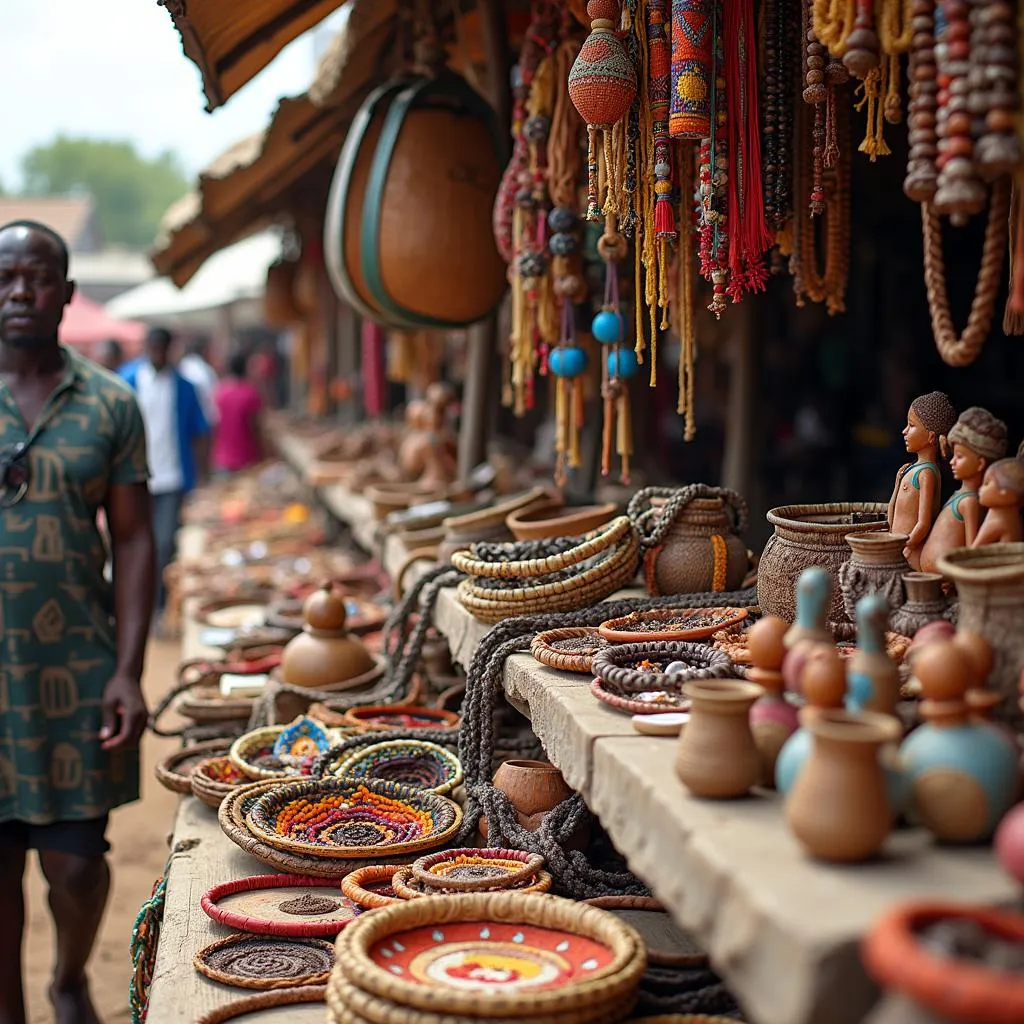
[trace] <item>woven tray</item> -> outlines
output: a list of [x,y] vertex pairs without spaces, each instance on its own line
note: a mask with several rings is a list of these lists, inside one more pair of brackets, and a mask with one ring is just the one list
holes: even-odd
[[211,980],[230,986],[264,991],[326,984],[334,962],[333,945],[321,939],[300,939],[239,934],[226,937],[207,946],[194,956],[193,965],[198,972]]
[[717,632],[737,625],[749,616],[746,608],[724,607],[700,608],[652,609],[636,611],[626,616],[611,619],[598,626],[600,637],[611,643],[637,643],[651,641],[693,641],[705,639]]
[[380,743],[401,739],[423,740],[443,747],[453,754],[457,755],[459,732],[452,729],[404,729],[365,731],[350,728],[344,731],[339,742],[319,758],[312,771],[312,778],[330,777],[334,776],[339,766],[352,755]]
[[[477,893],[454,898],[430,896],[387,907],[361,917],[341,934],[336,947],[338,975],[370,994],[414,1009],[476,1017],[532,1016],[619,1005],[634,993],[646,967],[646,955],[641,936],[608,913],[545,894]],[[502,980],[493,969],[486,983],[474,978],[481,956],[493,957],[509,971]],[[513,966],[517,961],[531,963],[533,976],[524,983]]]
[[[244,851],[272,869],[296,875],[340,881],[345,875],[357,868],[388,863],[388,858],[379,856],[370,859],[346,861],[286,852],[264,843],[250,832],[245,821],[246,814],[260,796],[280,785],[281,781],[263,781],[239,788],[223,800],[218,812],[219,825],[227,837]],[[393,871],[408,863],[408,858],[394,858]]]
[[170,791],[185,795],[192,793],[190,777],[192,769],[201,762],[212,757],[219,757],[228,755],[228,744],[222,740],[212,740],[182,748],[166,757],[155,766],[154,773],[160,784]]
[[[683,683],[695,680],[733,677],[735,670],[730,658],[708,645],[679,641],[651,641],[649,642],[612,645],[598,653],[593,660],[593,673],[602,683],[605,690],[623,697],[658,689],[678,693]],[[664,666],[676,661],[683,662],[688,666],[685,671],[668,673],[655,669],[641,671],[635,668],[638,663],[647,662]]]
[[596,679],[591,682],[590,692],[600,702],[611,708],[632,715],[653,715],[682,712],[690,710],[690,701],[682,695],[663,690],[654,689],[625,697],[606,689],[603,681]]
[[344,895],[363,909],[375,909],[395,903],[401,902],[401,898],[394,894],[392,880],[397,871],[409,865],[372,865],[349,873],[342,879],[341,890]]
[[416,729],[458,729],[460,722],[460,716],[454,712],[416,705],[375,705],[349,709],[343,716],[345,725],[367,731],[385,731],[391,729],[411,730]]
[[[322,779],[283,784],[260,796],[246,816],[246,824],[251,833],[268,844],[284,851],[334,859],[365,858],[376,855],[402,856],[442,846],[454,836],[462,822],[462,808],[446,798],[398,784],[373,780]],[[315,821],[320,813],[326,813],[328,822]]]
[[[328,1021],[332,1024],[469,1024],[485,1019],[421,1011],[375,996],[349,983],[335,969],[328,984],[326,997],[329,1010]],[[636,1002],[635,995],[620,1000],[611,1010],[604,1006],[566,1010],[556,1014],[523,1015],[486,1018],[487,1024],[618,1024],[633,1008]]]
[[[430,896],[464,896],[470,894],[464,891],[426,885],[414,876],[410,867],[396,871],[392,881],[393,891],[403,900],[418,899]],[[548,893],[553,885],[553,877],[548,871],[540,870],[536,874],[524,881],[514,884],[503,884],[499,882],[487,889],[475,890],[479,893],[488,893],[505,892],[518,894],[523,893]]]
[[690,935],[676,925],[661,903],[656,898],[635,896],[611,896],[583,900],[587,904],[613,913],[640,933],[644,940],[650,964],[666,967],[693,969],[707,968],[709,962],[708,955]]
[[544,859],[540,855],[498,848],[463,848],[429,854],[416,860],[411,867],[413,877],[425,886],[454,891],[488,891],[498,888],[507,888],[532,880],[544,868]]
[[447,795],[464,780],[462,766],[457,757],[442,746],[418,740],[402,739],[377,743],[355,751],[334,770],[333,776],[351,779],[376,779],[408,785],[440,795]]
[[298,938],[326,938],[336,936],[362,909],[322,879],[275,875],[250,876],[219,884],[206,891],[201,900],[201,906],[210,918],[233,929],[253,934]]
[[[296,779],[310,776],[315,760],[302,770],[276,761],[273,754],[273,747],[276,740],[288,726],[282,725],[263,727],[244,734],[233,742],[229,752],[229,756],[233,764],[249,778],[255,781],[277,779]],[[332,743],[340,742],[343,735],[353,730],[327,729]],[[274,762],[280,764],[278,768],[269,767]]]
[[190,776],[191,791],[201,802],[216,810],[226,796],[249,781],[235,766],[228,757],[222,756],[206,759],[195,766]]
[[597,629],[590,627],[570,627],[540,632],[531,643],[531,655],[540,663],[557,670],[591,675],[591,664],[593,656],[602,649],[608,646],[608,642],[599,635]]
[[196,1024],[219,1024],[268,1009],[305,1004],[324,1003],[326,996],[326,986],[306,986],[304,987],[271,991],[247,997],[211,1011],[197,1020]]

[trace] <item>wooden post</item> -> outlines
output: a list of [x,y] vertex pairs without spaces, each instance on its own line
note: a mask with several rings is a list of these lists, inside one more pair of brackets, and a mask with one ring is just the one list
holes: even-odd
[[458,453],[458,473],[460,479],[466,479],[473,468],[485,460],[490,423],[489,408],[490,379],[494,369],[497,336],[496,319],[492,316],[470,327],[467,332],[467,343],[466,377],[463,395]]
[[723,486],[747,495],[751,481],[751,428],[754,397],[754,374],[750,363],[753,358],[751,303],[742,303],[729,322],[733,328],[727,341],[730,366],[729,391],[721,478]]

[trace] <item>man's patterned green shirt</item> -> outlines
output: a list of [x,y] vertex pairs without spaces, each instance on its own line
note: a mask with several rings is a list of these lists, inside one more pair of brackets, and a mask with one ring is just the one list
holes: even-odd
[[0,510],[0,821],[19,820],[35,824],[98,818],[112,808],[139,797],[138,751],[112,754],[100,750],[101,696],[116,667],[112,587],[103,574],[108,553],[97,523],[97,512],[105,503],[112,485],[141,483],[148,479],[143,421],[133,393],[125,383],[65,347],[65,375],[30,431],[8,389],[0,381],[0,456],[19,443],[28,443],[29,487],[22,501]]

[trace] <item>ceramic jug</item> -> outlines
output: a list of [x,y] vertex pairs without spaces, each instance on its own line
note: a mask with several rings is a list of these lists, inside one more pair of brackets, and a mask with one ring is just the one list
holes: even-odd
[[859,601],[870,594],[881,594],[885,599],[891,613],[902,606],[905,600],[902,576],[910,571],[910,566],[903,553],[909,539],[908,535],[879,531],[847,534],[845,540],[852,550],[851,558],[840,566],[839,578],[846,615],[852,621],[856,621],[856,609]]

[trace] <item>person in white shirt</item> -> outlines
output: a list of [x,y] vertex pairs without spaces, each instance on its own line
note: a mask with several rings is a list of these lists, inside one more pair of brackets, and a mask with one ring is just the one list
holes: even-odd
[[163,572],[173,559],[183,501],[207,469],[209,428],[197,390],[168,360],[172,337],[164,328],[154,328],[149,332],[145,356],[122,367],[120,374],[135,391],[145,426],[147,454],[150,470],[149,489],[152,496],[153,518],[157,565],[156,611],[159,616],[163,611],[165,596]]
[[204,414],[211,429],[218,425],[219,413],[214,396],[219,380],[217,373],[207,360],[208,342],[206,338],[200,337],[191,341],[185,354],[178,363],[178,370],[196,389]]

